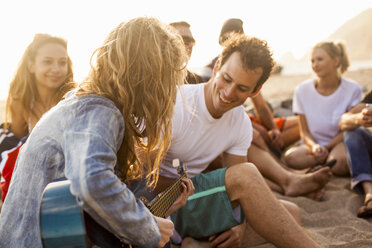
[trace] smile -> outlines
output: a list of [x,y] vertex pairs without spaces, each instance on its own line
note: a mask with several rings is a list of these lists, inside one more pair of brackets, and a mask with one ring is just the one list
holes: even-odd
[[226,104],[230,104],[232,102],[228,100],[223,98],[223,97],[220,92],[220,96],[219,94],[220,98],[220,100],[224,103]]

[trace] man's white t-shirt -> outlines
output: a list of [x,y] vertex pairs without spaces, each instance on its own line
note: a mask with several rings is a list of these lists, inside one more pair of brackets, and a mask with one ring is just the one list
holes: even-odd
[[239,106],[232,109],[225,113],[221,118],[217,119],[213,118],[207,109],[205,101],[204,92],[205,84],[197,84],[195,85],[182,85],[178,91],[172,123],[173,127],[171,146],[160,166],[160,175],[174,178],[178,177],[177,172],[172,166],[172,160],[178,158],[182,164],[186,165],[188,174],[191,177],[201,173],[218,155],[224,152],[234,155],[245,156],[252,140],[252,127],[251,122],[248,116],[245,112],[243,106]]
[[308,127],[311,134],[314,139],[318,144],[323,146],[328,144],[339,132],[338,123],[341,115],[360,102],[362,94],[361,86],[355,82],[349,79],[341,78],[341,82],[337,90],[329,96],[324,96],[318,93],[315,87],[315,83],[313,79],[305,81],[296,87],[293,102],[293,112],[297,114],[301,114],[305,115]]

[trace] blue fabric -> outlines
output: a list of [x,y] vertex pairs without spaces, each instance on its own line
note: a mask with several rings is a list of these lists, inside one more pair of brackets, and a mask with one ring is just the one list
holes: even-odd
[[156,247],[160,239],[160,233],[154,217],[140,200],[136,199],[132,192],[128,188],[114,173],[114,169],[117,164],[117,154],[124,136],[124,121],[123,116],[115,106],[113,102],[103,97],[92,95],[77,97],[71,92],[67,97],[43,116],[37,124],[21,149],[15,168],[7,197],[4,203],[0,218],[0,247],[42,247],[39,223],[39,212],[42,193],[47,184],[57,178],[65,177],[71,181],[71,193],[79,198],[83,203],[82,207],[100,224],[124,240],[140,247]]
[[351,184],[352,189],[361,194],[364,194],[362,186],[360,183],[364,181],[372,181],[372,165],[371,161],[372,151],[372,135],[366,130],[362,128],[357,128],[350,131],[344,131],[344,141],[350,172],[352,177]]

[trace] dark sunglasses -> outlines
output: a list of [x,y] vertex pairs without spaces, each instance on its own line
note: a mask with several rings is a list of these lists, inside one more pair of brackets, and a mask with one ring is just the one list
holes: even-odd
[[182,36],[183,41],[186,46],[191,44],[195,44],[195,39],[192,37],[186,36]]

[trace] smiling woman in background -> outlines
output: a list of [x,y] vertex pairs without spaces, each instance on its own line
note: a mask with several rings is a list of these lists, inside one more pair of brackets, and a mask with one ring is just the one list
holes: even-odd
[[2,132],[6,132],[5,139],[1,141],[0,150],[2,159],[0,159],[0,171],[2,175],[1,185],[2,193],[1,199],[4,200],[7,192],[16,159],[21,145],[44,113],[58,103],[66,92],[74,87],[73,78],[72,62],[67,53],[67,41],[62,38],[46,34],[36,34],[33,40],[26,49],[21,60],[14,77],[11,82],[8,97],[6,103],[6,111],[5,122],[2,127]]
[[344,176],[349,174],[342,134],[338,127],[338,122],[342,114],[347,111],[360,102],[362,92],[361,88],[357,83],[340,76],[347,70],[349,63],[345,48],[342,43],[328,42],[321,42],[313,47],[311,57],[312,68],[316,75],[316,79],[311,79],[300,84],[295,90],[293,105],[293,110],[299,117],[300,131],[303,144],[289,149],[285,154],[285,160],[290,167],[297,169],[303,169],[320,165],[326,165],[335,160],[336,162],[332,168],[333,175]]

